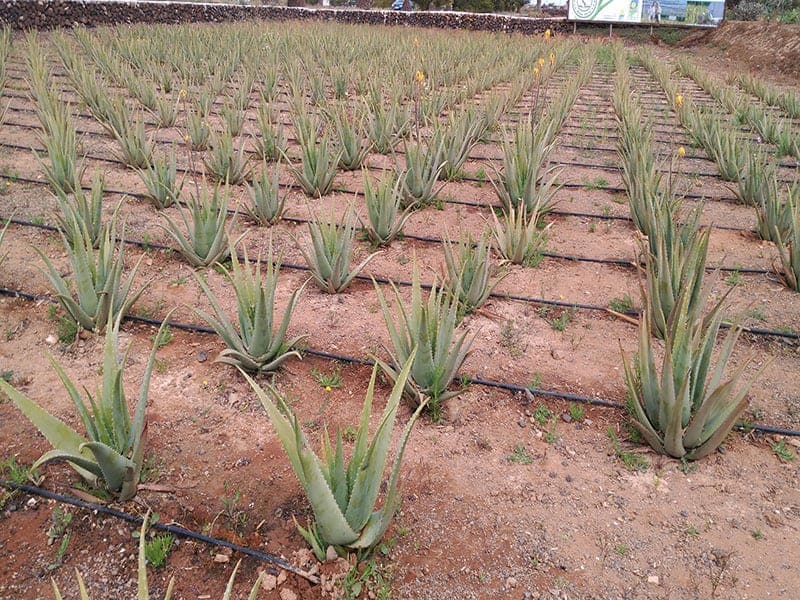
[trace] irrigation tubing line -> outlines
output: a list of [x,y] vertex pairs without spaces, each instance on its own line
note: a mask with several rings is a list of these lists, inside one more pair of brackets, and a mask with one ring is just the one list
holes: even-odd
[[[544,251],[541,255],[547,258],[572,262],[584,262],[594,264],[602,264],[630,268],[636,268],[636,263],[630,259],[618,258],[600,258],[580,256]],[[0,217],[0,223],[5,222],[25,227],[37,228],[49,231],[64,232],[60,227],[47,224],[41,224],[13,217],[6,218]],[[115,241],[139,247],[178,252],[176,248],[163,244],[129,239],[116,236]],[[766,269],[717,266],[706,266],[705,271],[737,272],[743,274],[768,274],[773,272]],[[404,234],[402,238],[421,242],[442,245],[446,242],[443,238],[410,234]],[[281,217],[285,221],[298,224],[310,224],[312,220],[296,217]],[[472,246],[477,248],[477,243],[473,241]]]
[[[580,403],[603,408],[624,409],[625,405],[619,402],[600,398],[553,390],[548,390],[532,386],[526,386],[478,377],[466,377],[465,381],[471,384],[514,392],[529,392],[535,395],[554,399]],[[376,361],[357,357],[307,348],[302,351],[308,355],[343,363],[370,366],[374,366]],[[738,425],[738,429],[743,429],[789,436],[800,437],[800,431],[768,425],[747,423]],[[177,322],[168,321],[169,327],[185,331],[206,334],[216,334],[214,330],[208,327]],[[124,318],[128,321],[137,322],[153,326],[160,326],[165,322],[162,320],[131,315]],[[20,297],[39,300],[49,298],[45,296],[37,296],[0,288],[0,294],[10,293]]]
[[[709,200],[723,202],[729,204],[736,204],[736,198],[731,196],[714,196],[691,192],[682,193],[683,198],[693,200]],[[86,154],[85,159],[117,165],[124,169],[129,168],[124,162],[117,159],[101,156]],[[590,184],[570,182],[557,183],[558,189],[574,189],[585,190],[594,187]],[[45,152],[47,149],[6,142],[0,142],[0,147],[4,147],[19,150],[31,150]],[[596,187],[597,190],[609,193],[626,193],[626,188],[622,186],[614,186],[606,185]],[[177,167],[177,171],[187,175],[203,177],[204,173],[193,168]],[[357,196],[363,196],[365,192],[336,187],[330,191],[351,194]],[[452,200],[446,200],[445,203],[462,204],[473,206],[485,206],[492,207],[491,204]],[[41,184],[47,182],[21,177],[12,177],[0,174],[0,178],[23,181]],[[391,167],[383,167],[371,165],[365,165],[369,171],[385,172],[391,171]],[[473,177],[463,177],[462,181],[468,181],[485,183],[485,180]],[[280,183],[279,186],[283,188],[292,188],[293,184]],[[565,167],[571,166],[576,163],[557,163],[557,165]],[[688,177],[692,175],[703,176],[699,173],[683,173]],[[595,168],[608,170],[612,168],[596,165]],[[107,191],[114,193],[124,193],[111,189]],[[135,195],[128,192],[123,192],[129,195]],[[618,172],[618,167],[613,171]]]
[[[517,301],[532,304],[554,306],[559,308],[576,309],[598,312],[608,313],[609,309],[602,306],[564,301],[493,292],[488,296],[496,299]],[[800,333],[788,332],[758,328],[741,327],[743,332],[764,337],[773,337],[791,340],[800,339]],[[57,299],[48,295],[39,295],[8,288],[0,287],[0,295],[4,295],[37,301],[48,301],[52,303],[58,303]],[[411,287],[413,282],[366,275],[356,275],[356,280],[386,285],[393,284],[399,287]],[[281,263],[282,268],[307,272],[311,270],[308,266],[289,263]],[[178,327],[205,333],[214,333],[213,328],[192,325]],[[137,317],[132,315],[125,318],[140,320],[141,322],[159,325],[160,321]],[[639,316],[640,312],[631,310],[623,313],[630,316]],[[433,285],[426,283],[422,283],[420,288],[430,290]],[[723,323],[721,327],[725,329],[731,328],[729,323]],[[264,263],[266,259],[258,259],[259,262]],[[159,249],[170,249],[165,246]]]
[[[616,220],[628,222],[632,222],[632,218],[624,215],[614,215],[598,213],[589,213],[577,211],[568,211],[553,209],[549,214],[568,217],[587,218],[601,220]],[[500,205],[454,199],[447,199],[442,202],[446,204],[460,205],[481,208],[489,210],[502,209]],[[41,186],[50,186],[47,181],[16,175],[12,176],[0,174],[0,180],[16,181]],[[111,188],[104,188],[105,193],[123,196],[128,196],[144,200],[148,200],[148,195],[144,193],[118,190]],[[363,191],[335,188],[331,192],[360,196],[364,195]],[[751,232],[751,229],[728,226],[714,225],[715,229],[730,231]],[[279,183],[279,187],[289,190],[297,188],[293,183]],[[560,187],[583,189],[585,185],[579,184],[565,184]],[[81,185],[82,191],[91,191],[91,186]],[[233,210],[229,208],[229,214],[233,214]],[[720,197],[722,201],[728,201]]]
[[[178,526],[156,522],[148,525],[148,530],[155,530],[190,539],[203,542],[212,546],[226,548],[257,559],[298,575],[313,584],[319,584],[319,578],[290,563],[279,557],[213,537]],[[17,483],[5,480],[0,480],[0,486],[10,490],[18,491],[56,501],[65,504],[113,517],[133,524],[142,525],[144,518],[100,504],[86,501],[78,498],[49,491],[40,487]],[[278,575],[278,571],[274,569],[269,569],[271,574]]]

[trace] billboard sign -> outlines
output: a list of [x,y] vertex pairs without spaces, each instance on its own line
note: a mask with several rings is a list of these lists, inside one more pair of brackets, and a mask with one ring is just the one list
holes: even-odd
[[705,26],[716,26],[723,20],[725,1],[689,0],[570,0],[569,5],[568,18],[572,20],[585,21],[635,23],[670,23]]

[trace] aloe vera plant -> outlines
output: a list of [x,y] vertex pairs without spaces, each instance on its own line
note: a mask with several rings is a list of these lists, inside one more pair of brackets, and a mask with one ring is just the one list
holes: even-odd
[[456,180],[462,176],[462,167],[472,149],[478,142],[485,129],[485,120],[475,109],[469,109],[456,116],[451,114],[446,124],[437,126],[434,136],[441,139],[442,144],[444,165],[442,175],[447,180]]
[[387,462],[391,439],[403,390],[414,360],[413,352],[395,374],[395,383],[373,439],[369,441],[369,426],[378,367],[374,367],[365,398],[351,460],[345,463],[341,430],[337,432],[334,448],[326,431],[323,437],[321,457],[316,455],[302,431],[298,420],[275,389],[267,385],[267,392],[242,370],[242,372],[256,393],[280,439],[293,470],[301,484],[311,505],[315,519],[306,530],[298,525],[299,531],[310,545],[319,560],[325,560],[327,548],[331,546],[341,553],[358,552],[364,555],[379,543],[400,504],[399,478],[403,455],[413,426],[424,405],[420,405],[406,425],[400,437],[389,477],[386,483],[383,505],[377,510],[375,506],[384,480],[384,470]]
[[328,111],[328,120],[334,131],[336,145],[340,152],[339,167],[349,171],[360,169],[372,146],[371,142],[367,138],[363,114],[357,113],[350,119],[342,106],[338,105]]
[[259,106],[257,120],[260,137],[255,137],[253,142],[256,155],[261,159],[267,161],[278,161],[287,149],[287,143],[283,131],[282,126],[273,124],[272,112],[267,105],[263,104]]
[[405,158],[404,168],[397,168],[397,177],[403,193],[403,208],[414,204],[423,207],[431,204],[436,196],[445,184],[443,183],[437,187],[437,181],[445,165],[443,156],[444,148],[442,139],[435,139],[428,143],[404,144]]
[[648,313],[651,319],[651,327],[656,337],[663,338],[668,329],[668,319],[681,294],[686,289],[689,314],[695,314],[694,310],[702,304],[701,296],[711,227],[707,228],[702,232],[699,231],[700,210],[694,211],[683,224],[677,224],[671,210],[664,206],[655,207],[659,226],[646,241],[640,239],[641,251],[645,258],[645,284],[647,292],[645,296],[648,303]]
[[177,173],[177,162],[174,147],[168,155],[151,160],[146,168],[138,170],[139,175],[146,187],[148,200],[158,210],[162,210],[171,206],[179,200],[185,180],[185,176],[178,182]]
[[[233,226],[233,218],[230,226],[226,227],[226,221],[228,201],[228,191],[220,192],[220,186],[215,186],[210,198],[206,189],[202,189],[197,196],[192,195],[188,205],[189,216],[187,219],[186,209],[178,205],[178,209],[186,234],[168,214],[161,213],[168,225],[160,225],[178,244],[178,250],[189,262],[194,267],[205,267],[228,258],[230,232]],[[240,236],[233,245],[239,242]]]
[[[158,342],[153,344],[142,378],[133,414],[129,410],[122,381],[129,351],[120,360],[118,336],[122,314],[117,314],[114,320],[110,314],[106,326],[102,375],[102,384],[94,396],[86,391],[87,401],[82,398],[75,385],[52,357],[51,362],[67,392],[86,430],[85,438],[0,378],[0,388],[12,402],[37,428],[53,446],[53,450],[46,452],[32,465],[34,470],[48,463],[66,460],[93,488],[102,484],[121,501],[130,500],[136,493],[144,454],[146,422],[145,413],[151,374],[154,366]],[[156,337],[157,341],[166,327],[166,319]]]
[[125,315],[147,287],[143,287],[135,293],[131,293],[134,278],[144,254],[139,259],[126,280],[122,281],[124,242],[115,243],[115,230],[114,226],[105,227],[96,251],[86,229],[74,223],[69,229],[83,234],[77,239],[69,240],[62,234],[64,246],[70,260],[76,291],[74,296],[68,283],[39,247],[34,247],[48,268],[45,273],[60,302],[71,319],[88,331],[101,331],[109,320],[113,321]]
[[311,238],[311,247],[299,243],[300,249],[311,271],[313,279],[322,290],[328,293],[342,293],[352,281],[379,252],[372,253],[358,265],[351,269],[356,217],[351,206],[345,214],[341,223],[336,223],[334,211],[325,221],[315,217],[308,225]]
[[55,101],[49,109],[42,108],[39,112],[44,132],[40,138],[47,151],[47,163],[35,153],[48,181],[56,192],[70,193],[81,187],[81,179],[85,168],[79,158],[77,150],[77,137],[69,105]]
[[132,124],[127,117],[121,117],[120,123],[112,124],[111,129],[120,147],[119,159],[128,166],[135,169],[143,169],[148,166],[154,149],[154,142],[152,138],[148,138],[145,130],[143,116],[139,114]]
[[397,288],[391,284],[400,311],[399,320],[394,320],[385,297],[376,283],[375,286],[391,342],[392,348],[387,350],[391,358],[391,364],[376,358],[376,362],[395,383],[401,381],[399,365],[404,365],[411,361],[410,377],[404,382],[405,393],[421,404],[428,402],[433,421],[441,419],[441,407],[443,402],[460,394],[462,389],[448,390],[476,338],[465,332],[457,336],[458,304],[456,299],[434,283],[431,288],[427,302],[423,301],[418,268],[415,262],[413,273],[410,310],[403,302]]
[[102,176],[96,172],[94,176],[91,190],[88,199],[82,188],[77,188],[74,192],[72,199],[60,189],[57,189],[55,195],[59,210],[55,217],[63,233],[70,244],[80,243],[85,230],[94,248],[98,246],[103,235],[102,212],[102,203],[104,192],[104,182]]
[[715,365],[711,368],[715,342],[723,319],[724,297],[717,303],[707,316],[702,317],[702,307],[690,307],[691,289],[687,286],[681,293],[669,317],[665,337],[665,351],[660,373],[656,370],[648,302],[644,303],[645,313],[639,322],[638,359],[633,362],[623,353],[625,376],[633,423],[651,447],[658,452],[689,461],[699,459],[714,451],[723,441],[747,405],[746,395],[755,379],[743,383],[743,373],[753,358],[744,361],[729,378],[723,381],[727,365],[741,330],[738,326],[732,327],[726,337]]
[[231,247],[231,270],[223,269],[225,275],[234,290],[237,302],[238,328],[230,320],[203,278],[195,273],[197,281],[213,308],[213,315],[198,309],[193,310],[207,322],[225,342],[227,349],[222,351],[215,361],[239,367],[250,372],[267,372],[276,370],[290,357],[302,358],[295,348],[305,336],[298,336],[287,341],[286,334],[296,302],[306,284],[293,292],[284,311],[282,321],[275,323],[275,295],[280,267],[280,258],[273,262],[272,241],[265,261],[266,269],[262,275],[260,260],[255,267],[250,264],[246,250],[241,263]]
[[289,164],[289,168],[296,180],[307,196],[318,198],[326,195],[332,191],[335,177],[342,152],[334,149],[328,134],[326,132],[317,143],[312,137],[301,143],[301,163],[300,167],[293,166],[284,152],[283,156]]
[[508,262],[529,267],[536,267],[541,261],[547,242],[547,232],[551,224],[539,229],[540,214],[534,209],[533,213],[529,214],[525,205],[521,204],[517,209],[511,206],[504,212],[502,222],[492,211],[493,225],[492,232],[496,248],[502,257]]
[[444,286],[447,292],[457,300],[462,314],[471,313],[482,306],[503,277],[493,277],[491,258],[491,234],[484,232],[476,242],[469,236],[465,239],[455,243],[445,238],[444,249],[445,263],[447,276]]
[[[139,539],[137,569],[137,593],[136,600],[150,600],[151,596],[147,576],[146,543],[147,538],[146,534],[151,514],[148,510],[139,531]],[[241,564],[241,558],[234,567],[223,594],[222,600],[231,600],[234,582]],[[90,600],[83,577],[77,569],[75,571],[81,600]],[[262,572],[257,578],[248,596],[248,600],[256,600],[266,572]],[[172,600],[173,594],[175,579],[171,576],[163,600]],[[55,600],[63,600],[62,593],[52,577],[51,580]]]
[[786,204],[791,217],[791,227],[784,237],[776,227],[775,236],[778,240],[777,245],[782,267],[779,274],[787,286],[796,291],[800,292],[800,203],[798,203],[797,195],[791,195]]
[[533,127],[530,121],[525,121],[518,124],[512,141],[503,140],[503,170],[497,174],[498,180],[493,186],[504,207],[513,207],[517,209],[520,205],[524,205],[528,213],[538,212],[543,217],[555,206],[554,196],[560,186],[555,182],[560,170],[553,167],[547,167],[547,159],[554,146],[550,129],[556,125],[541,127]]
[[210,143],[211,131],[205,117],[201,111],[196,111],[191,109],[187,109],[187,115],[186,124],[188,141],[192,150],[203,151],[207,149]]
[[220,135],[212,136],[211,151],[204,161],[204,167],[213,180],[228,185],[236,185],[244,181],[249,175],[248,159],[244,155],[244,145],[241,145],[238,151],[233,147],[233,135],[227,128]]
[[249,218],[259,225],[264,226],[271,226],[278,222],[284,213],[287,194],[281,194],[279,178],[280,170],[280,164],[276,165],[270,178],[267,172],[266,162],[264,162],[260,175],[253,178],[252,183],[245,184],[250,202],[244,205],[245,212]]
[[388,177],[378,182],[374,187],[368,174],[365,170],[363,174],[365,201],[367,212],[367,222],[362,220],[362,224],[371,242],[378,246],[387,246],[400,234],[406,222],[413,212],[416,206],[412,204],[403,211],[402,206],[401,182]]

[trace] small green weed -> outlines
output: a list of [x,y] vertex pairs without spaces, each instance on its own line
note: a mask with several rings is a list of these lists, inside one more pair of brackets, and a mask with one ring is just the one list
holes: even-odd
[[57,550],[52,563],[47,566],[49,571],[55,570],[63,564],[63,557],[68,547],[71,535],[66,532],[74,516],[68,510],[63,510],[57,505],[53,512],[51,526],[47,532],[48,540],[48,545],[52,545],[55,541],[60,540]]
[[755,319],[762,322],[766,321],[766,315],[761,307],[757,307],[747,312],[746,315],[747,317]]
[[538,373],[534,373],[531,378],[528,384],[528,388],[532,390],[541,389],[543,381],[542,375]]
[[742,284],[743,280],[743,277],[740,271],[736,270],[731,272],[725,279],[726,284],[731,287],[735,287]]
[[160,334],[156,340],[156,334],[153,334],[150,339],[152,343],[160,349],[170,343],[174,337],[168,324],[160,333]]
[[338,367],[329,373],[322,372],[315,368],[311,370],[311,377],[322,387],[327,391],[340,388],[342,384],[341,370]]
[[341,597],[346,600],[355,600],[363,595],[379,600],[389,600],[391,596],[391,572],[389,568],[381,565],[373,558],[365,562],[352,566],[345,576],[341,581],[342,592]]
[[78,324],[73,320],[63,315],[58,322],[57,327],[57,332],[58,340],[63,344],[71,344],[75,341],[78,334]]
[[607,433],[616,456],[620,459],[628,470],[645,472],[650,467],[649,462],[644,455],[635,452],[623,450],[616,434],[613,429],[609,427]]
[[570,403],[568,408],[568,412],[572,421],[578,422],[582,421],[585,415],[585,408],[582,404],[574,403]]
[[592,180],[587,182],[585,180],[584,186],[588,190],[599,190],[604,188],[608,186],[608,180],[602,177],[596,177]]
[[763,540],[765,536],[761,530],[756,529],[756,530],[751,531],[751,536],[756,540]]
[[796,459],[796,454],[790,449],[784,440],[780,440],[776,442],[771,446],[772,452],[783,462],[792,462]]
[[625,313],[632,310],[633,306],[633,302],[629,294],[625,294],[622,298],[616,298],[612,299],[609,303],[609,308],[614,311],[620,313]]
[[554,416],[553,412],[543,404],[540,404],[535,410],[533,416],[535,420],[538,425],[543,426],[547,424]]
[[518,443],[514,448],[511,454],[507,455],[508,462],[525,465],[531,464],[534,460],[532,455],[529,454],[523,443]]
[[145,556],[147,563],[151,565],[155,568],[159,568],[165,565],[167,557],[174,543],[174,539],[171,534],[166,533],[159,535],[155,535],[145,543]]
[[567,326],[574,316],[575,310],[574,308],[564,309],[559,310],[546,305],[540,307],[538,310],[539,315],[556,331],[562,332],[565,331]]

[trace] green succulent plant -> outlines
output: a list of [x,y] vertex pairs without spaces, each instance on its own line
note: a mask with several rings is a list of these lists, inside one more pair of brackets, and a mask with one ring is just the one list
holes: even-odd
[[[46,452],[33,464],[32,471],[51,462],[66,461],[93,487],[103,484],[119,501],[127,501],[136,494],[144,454],[145,438],[145,412],[151,376],[159,343],[154,343],[143,374],[136,404],[132,415],[128,406],[123,385],[123,376],[127,360],[127,352],[120,360],[118,336],[121,314],[113,320],[109,317],[106,328],[101,386],[93,397],[87,390],[85,401],[59,364],[51,357],[51,362],[63,384],[86,430],[86,439],[0,378],[0,388],[12,402],[37,428],[53,446],[53,450]],[[166,327],[167,317],[157,333],[157,341]]]
[[781,278],[788,287],[800,293],[800,204],[795,196],[791,196],[787,201],[788,210],[791,215],[791,226],[785,237],[776,227],[774,234],[778,241],[777,246],[782,267],[778,272]]
[[400,371],[398,365],[405,365],[413,357],[410,376],[405,382],[405,392],[419,404],[429,402],[432,419],[438,421],[441,417],[441,407],[443,402],[460,394],[462,389],[448,390],[468,354],[475,337],[467,332],[457,335],[458,301],[434,283],[431,288],[427,302],[423,301],[418,266],[414,263],[410,308],[405,305],[397,288],[391,284],[400,313],[396,321],[392,315],[385,297],[376,282],[375,286],[391,342],[391,348],[387,348],[392,364],[376,358],[376,361],[393,381],[400,381]]
[[416,207],[413,203],[404,210],[400,208],[402,204],[401,181],[390,178],[382,179],[375,187],[365,169],[363,175],[365,202],[367,213],[367,221],[360,220],[371,242],[378,246],[387,246],[400,234],[406,222]]
[[[326,195],[333,190],[334,182],[342,151],[334,149],[333,145],[328,134],[324,134],[318,143],[315,138],[301,138],[301,163],[299,167],[293,165],[284,152],[281,153],[289,165],[290,170],[298,184],[309,197],[318,198]],[[310,136],[310,132],[303,135]]]
[[350,552],[367,553],[378,544],[389,525],[400,503],[398,483],[403,456],[413,425],[424,405],[420,405],[406,425],[400,437],[389,477],[386,483],[382,508],[374,508],[384,482],[384,470],[387,462],[391,439],[404,386],[414,359],[414,352],[395,374],[395,384],[372,440],[368,439],[371,413],[378,366],[374,367],[365,398],[350,462],[345,463],[341,430],[337,432],[335,446],[332,445],[326,430],[323,436],[321,456],[316,456],[303,432],[297,418],[276,390],[267,384],[265,390],[243,371],[241,371],[257,395],[279,437],[292,467],[305,492],[314,513],[314,521],[308,528],[298,527],[301,534],[311,546],[319,560],[325,560],[328,546],[332,546],[340,553]]
[[345,214],[341,223],[336,223],[334,210],[328,219],[322,220],[316,217],[308,223],[312,246],[297,243],[311,271],[313,279],[320,289],[330,294],[343,292],[363,269],[379,252],[372,253],[354,268],[351,268],[356,220],[354,211],[351,206]]
[[282,320],[275,324],[275,296],[280,268],[280,258],[273,262],[272,240],[265,262],[266,267],[262,275],[261,260],[254,267],[249,261],[246,249],[241,263],[231,247],[231,271],[222,268],[235,293],[237,304],[238,327],[230,320],[203,278],[195,273],[197,281],[213,308],[213,315],[199,309],[193,310],[210,325],[224,341],[227,347],[217,358],[217,362],[233,365],[252,372],[267,372],[276,370],[290,357],[302,358],[295,348],[306,336],[302,335],[287,341],[286,334],[297,300],[306,284],[293,292],[284,311]]
[[645,260],[645,298],[648,303],[648,314],[651,319],[651,327],[657,337],[663,338],[668,329],[668,319],[682,292],[687,289],[688,314],[696,315],[696,309],[702,305],[701,297],[711,228],[707,228],[701,233],[699,229],[700,210],[694,211],[683,224],[677,224],[671,211],[665,207],[657,207],[655,221],[661,224],[646,241],[640,238],[640,250]]
[[89,198],[79,186],[70,198],[62,189],[56,189],[55,196],[59,209],[55,217],[63,233],[71,245],[81,242],[85,231],[94,247],[98,246],[103,236],[102,205],[105,185],[102,177],[99,173],[95,173]]
[[530,214],[523,203],[517,208],[511,206],[504,212],[502,222],[492,211],[493,225],[492,233],[496,248],[504,260],[511,263],[531,267],[537,266],[541,260],[547,244],[547,230],[551,227],[551,223],[540,230],[539,225],[540,214],[536,211]]
[[[230,225],[226,227],[228,199],[228,190],[222,193],[219,186],[215,186],[210,198],[205,188],[201,189],[198,196],[193,195],[188,203],[189,216],[187,219],[186,210],[178,204],[178,211],[186,232],[185,235],[174,219],[164,212],[160,213],[168,224],[160,226],[178,243],[178,250],[193,267],[205,267],[226,259],[229,254],[229,239],[235,215]],[[243,233],[230,245],[235,246],[244,235]]]
[[60,302],[71,319],[88,331],[102,331],[109,319],[113,321],[125,315],[146,289],[147,284],[133,294],[131,290],[136,273],[144,255],[139,259],[126,280],[122,281],[124,242],[115,243],[115,229],[112,225],[104,229],[96,251],[88,232],[73,220],[71,231],[83,233],[80,238],[71,242],[62,234],[63,243],[71,264],[76,293],[72,293],[69,284],[40,248],[34,247],[46,265],[45,273]]
[[536,211],[542,217],[552,210],[555,204],[554,196],[560,187],[556,182],[560,169],[547,166],[548,157],[554,146],[552,131],[556,124],[543,127],[534,127],[530,121],[518,123],[512,141],[503,141],[504,160],[502,172],[497,173],[497,182],[492,182],[498,197],[506,209],[512,207],[517,209],[523,204],[529,215]]
[[485,231],[476,242],[469,236],[465,239],[455,243],[445,238],[444,249],[445,263],[447,275],[444,286],[448,293],[457,299],[462,314],[471,313],[482,306],[495,288],[505,276],[493,277],[493,270],[491,262],[491,234]]
[[171,206],[179,200],[185,180],[185,176],[178,182],[177,173],[177,163],[174,147],[167,156],[149,160],[146,168],[138,170],[139,175],[146,187],[148,199],[157,210],[162,210]]
[[247,216],[260,226],[271,226],[278,222],[284,213],[287,194],[281,194],[279,177],[280,173],[280,163],[275,166],[271,178],[268,174],[266,160],[258,177],[254,177],[251,183],[245,184],[250,202],[244,206]]
[[744,361],[728,379],[723,380],[728,363],[741,330],[738,326],[731,327],[712,370],[715,341],[723,319],[724,296],[704,318],[701,308],[690,308],[691,289],[687,286],[681,293],[669,317],[664,339],[665,350],[660,375],[655,366],[654,342],[651,335],[651,317],[648,313],[647,302],[639,326],[638,357],[633,363],[623,352],[623,360],[629,404],[635,426],[650,446],[658,452],[680,459],[693,460],[699,459],[714,451],[723,441],[747,405],[747,393],[757,376],[749,381],[742,381],[743,373],[753,358]]

